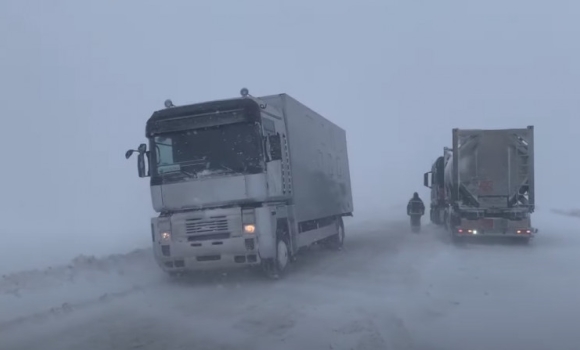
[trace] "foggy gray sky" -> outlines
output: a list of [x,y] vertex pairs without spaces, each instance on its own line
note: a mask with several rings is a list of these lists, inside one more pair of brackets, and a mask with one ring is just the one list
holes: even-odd
[[232,1],[8,1],[0,2],[0,94],[3,160],[0,176],[3,243],[0,247],[0,266],[31,267],[41,262],[65,261],[78,253],[120,252],[149,244],[149,220],[153,214],[147,180],[137,178],[135,159],[124,160],[124,151],[144,141],[145,120],[169,98],[177,104],[232,97],[244,86],[255,96],[286,92],[347,130],[356,217],[365,220],[395,208],[404,216],[404,204],[415,189],[427,200],[428,192],[422,186],[422,175],[451,140],[451,128],[491,128],[536,126],[537,205],[541,208],[573,207],[579,194],[576,140],[580,132],[580,88],[579,5],[578,1],[449,1]]

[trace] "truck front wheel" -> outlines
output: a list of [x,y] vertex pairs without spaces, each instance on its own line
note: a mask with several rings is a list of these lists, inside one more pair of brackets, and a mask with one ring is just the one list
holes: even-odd
[[278,239],[277,245],[276,264],[276,270],[277,270],[279,274],[283,273],[286,269],[290,260],[290,256],[288,246],[285,240],[286,239],[280,238],[282,239]]
[[433,224],[438,225],[442,224],[441,223],[441,221],[439,217],[439,210],[434,208],[431,208],[430,211],[430,220]]
[[276,257],[265,260],[262,263],[262,267],[267,277],[274,279],[279,279],[285,272],[289,263],[291,258],[290,253],[286,239],[282,236],[277,238],[276,249]]

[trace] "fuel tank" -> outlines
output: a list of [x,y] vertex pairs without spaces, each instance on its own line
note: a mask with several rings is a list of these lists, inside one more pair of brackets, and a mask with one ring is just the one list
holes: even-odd
[[525,129],[482,130],[453,130],[453,148],[446,150],[444,175],[446,188],[450,191],[452,200],[462,202],[462,204],[482,208],[506,208],[516,204],[513,199],[525,196],[526,205],[533,204],[533,193],[534,189],[533,174],[533,126]]

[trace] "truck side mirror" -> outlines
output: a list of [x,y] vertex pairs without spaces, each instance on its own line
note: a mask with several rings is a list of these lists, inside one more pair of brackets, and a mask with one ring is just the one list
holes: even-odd
[[269,151],[270,153],[270,161],[282,160],[282,156],[281,141],[280,134],[275,134],[277,135],[272,135],[268,136],[270,147]]
[[138,172],[140,178],[146,177],[145,160],[145,154],[143,153],[139,153],[137,160]]
[[424,186],[430,188],[431,188],[430,184],[429,183],[429,175],[433,172],[427,172],[425,173],[424,174]]
[[147,171],[145,163],[145,156],[147,156],[147,160],[150,165],[150,152],[147,151],[147,144],[140,144],[137,150],[131,150],[126,151],[125,155],[126,159],[129,159],[133,153],[138,152],[137,166],[138,168],[138,174],[141,178],[150,176],[150,173]]
[[126,159],[129,159],[132,155],[134,152],[135,151],[131,149],[127,151],[126,151],[125,155]]

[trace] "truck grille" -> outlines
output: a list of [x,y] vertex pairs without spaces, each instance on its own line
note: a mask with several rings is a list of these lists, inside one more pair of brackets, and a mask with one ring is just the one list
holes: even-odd
[[[214,216],[216,217],[205,218],[187,219],[185,223],[186,233],[189,241],[196,240],[219,239],[224,239],[229,237],[230,233],[228,223],[226,216]],[[197,237],[190,237],[195,236]]]

